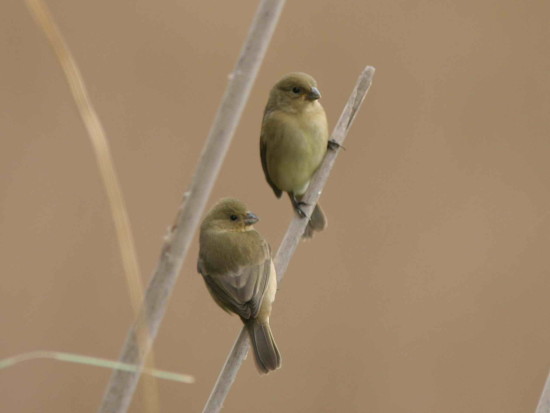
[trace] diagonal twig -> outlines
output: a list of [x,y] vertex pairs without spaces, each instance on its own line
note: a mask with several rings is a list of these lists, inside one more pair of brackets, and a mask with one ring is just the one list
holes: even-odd
[[[145,293],[144,301],[138,318],[128,334],[119,360],[124,363],[143,365],[143,357],[139,350],[136,329],[143,320],[150,334],[150,340],[141,347],[143,353],[147,352],[159,329],[170,296],[202,214],[241,115],[285,2],[284,0],[261,0],[235,68],[229,78],[229,82],[193,177],[189,191],[185,195],[173,225],[165,240],[157,266]],[[100,413],[126,412],[139,379],[139,373],[119,371],[113,372],[99,410]]]
[[546,381],[544,386],[543,391],[540,397],[537,408],[535,413],[550,413],[550,374],[549,374]]
[[[220,411],[234,381],[240,367],[248,352],[250,344],[246,330],[243,328],[229,354],[204,408],[202,413],[215,413]],[[370,87],[375,70],[372,66],[367,66],[361,74],[332,134],[331,139],[341,145],[345,139],[359,109]],[[307,224],[307,220],[294,216],[277,252],[274,261],[277,273],[278,283],[282,280],[290,260],[296,249]],[[338,154],[338,150],[328,150],[323,162],[313,178],[303,199],[308,206],[303,208],[309,217],[317,202],[330,173]]]

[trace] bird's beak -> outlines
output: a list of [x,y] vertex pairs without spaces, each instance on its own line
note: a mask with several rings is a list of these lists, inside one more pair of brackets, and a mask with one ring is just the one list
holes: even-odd
[[255,214],[251,212],[247,212],[245,216],[244,223],[247,225],[252,225],[259,221],[259,219]]
[[311,90],[307,96],[308,99],[311,100],[316,100],[320,98],[321,97],[321,93],[320,92],[316,87],[312,87]]

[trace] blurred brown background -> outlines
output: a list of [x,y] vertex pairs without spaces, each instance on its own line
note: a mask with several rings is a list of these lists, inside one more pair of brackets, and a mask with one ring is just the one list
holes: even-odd
[[[374,413],[533,412],[550,366],[549,233],[550,31],[548,2],[499,0],[373,2],[312,0],[287,3],[209,205],[226,194],[243,199],[262,219],[258,227],[276,249],[292,215],[288,199],[277,201],[263,178],[258,153],[260,118],[270,86],[284,73],[301,69],[317,77],[330,122],[334,125],[360,71],[369,63],[377,68],[375,81],[321,199],[330,220],[329,230],[299,248],[281,286],[271,323],[283,356],[283,369],[261,378],[248,358],[226,403],[225,412],[365,412]],[[0,269],[2,276],[0,303],[0,358],[38,349],[66,351],[109,358],[118,357],[132,314],[109,208],[88,139],[59,66],[47,42],[21,1],[3,0],[0,5]],[[257,5],[256,1],[82,1],[47,1],[78,62],[110,140],[134,232],[144,281],[150,278],[164,236],[190,178]],[[196,241],[183,268],[155,346],[157,367],[196,375],[194,386],[159,381],[162,412],[200,412],[241,324],[220,310],[210,298],[195,268]],[[0,372],[1,412],[91,412],[97,409],[110,374],[108,370],[44,360],[27,362]],[[136,394],[131,412],[144,412],[141,394]]]

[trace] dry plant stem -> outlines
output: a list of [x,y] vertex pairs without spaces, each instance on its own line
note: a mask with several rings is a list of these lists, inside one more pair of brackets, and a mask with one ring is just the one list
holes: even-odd
[[[215,413],[220,411],[234,381],[239,369],[247,354],[250,344],[245,328],[243,328],[230,352],[202,413]],[[371,85],[375,69],[368,65],[361,74],[332,134],[331,139],[340,144],[344,142],[353,121]],[[305,229],[307,221],[295,215],[286,233],[276,254],[274,261],[277,273],[278,282],[281,282],[290,261]],[[309,205],[303,209],[309,216],[312,212],[319,198],[333,166],[339,151],[335,150],[328,150],[323,162],[313,178],[303,200]]]
[[240,367],[247,355],[250,348],[250,340],[246,328],[242,328],[229,354],[213,388],[203,410],[203,413],[212,413],[219,412],[222,408],[225,400],[235,380]]
[[[130,298],[133,311],[137,316],[143,295],[143,289],[134,240],[126,207],[114,165],[107,137],[89,96],[81,73],[48,8],[42,0],[27,0],[28,8],[37,22],[43,30],[53,49],[64,72],[72,94],[92,144],[98,166],[108,198],[114,223]],[[155,378],[151,376],[147,376],[144,386],[144,403],[148,412],[160,412],[157,386]],[[146,342],[147,331],[142,325],[138,334],[140,343]],[[154,365],[153,355],[151,351],[147,360],[147,366],[152,369]]]
[[42,27],[54,50],[64,71],[78,109],[91,140],[102,179],[107,192],[111,207],[126,275],[132,303],[137,312],[142,299],[143,292],[135,249],[128,216],[105,132],[89,97],[81,74],[70,52],[44,3],[40,0],[27,0],[28,5],[38,22]]
[[542,393],[535,413],[550,413],[550,373],[548,376]]
[[[119,360],[125,363],[140,365],[144,362],[138,350],[136,338],[136,326],[144,319],[149,329],[151,341],[155,338],[162,320],[168,301],[192,239],[197,228],[203,211],[241,115],[284,4],[284,0],[262,0],[258,8],[235,68],[229,79],[229,82],[191,183],[190,190],[186,193],[175,222],[163,245],[159,261],[146,291],[143,305],[135,325],[130,329]],[[139,374],[120,371],[114,371],[98,412],[105,413],[126,412],[139,379]],[[150,342],[145,345],[144,350],[149,348]]]

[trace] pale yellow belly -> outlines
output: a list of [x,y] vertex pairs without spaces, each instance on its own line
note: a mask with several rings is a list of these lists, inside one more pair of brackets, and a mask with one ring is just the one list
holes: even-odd
[[322,161],[326,151],[326,141],[320,135],[318,139],[306,141],[298,141],[295,136],[292,141],[289,139],[281,139],[270,151],[267,155],[267,164],[270,177],[276,186],[283,191],[301,195],[306,191],[312,176],[319,166]]

